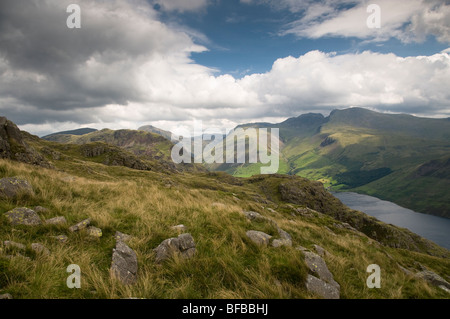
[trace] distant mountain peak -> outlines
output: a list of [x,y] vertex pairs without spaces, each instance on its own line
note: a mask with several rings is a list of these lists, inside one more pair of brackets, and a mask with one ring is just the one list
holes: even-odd
[[74,135],[79,136],[91,133],[97,131],[97,129],[89,128],[81,128],[79,129],[71,130],[58,132],[47,135],[42,137],[42,139],[47,139],[50,137],[57,135]]

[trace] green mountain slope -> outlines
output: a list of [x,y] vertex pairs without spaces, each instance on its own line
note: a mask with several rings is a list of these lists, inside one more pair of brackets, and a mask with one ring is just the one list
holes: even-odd
[[[121,165],[105,165],[103,158],[116,154],[137,156],[120,147],[89,139],[87,144],[64,144],[42,140],[17,129],[10,134],[0,126],[0,146],[18,140],[27,151],[42,157],[40,162],[18,162],[19,158],[5,156],[0,161],[0,179],[17,177],[27,181],[32,190],[7,198],[2,187],[0,199],[0,294],[10,293],[16,299],[27,298],[185,298],[190,299],[217,298],[323,298],[308,286],[308,278],[318,276],[316,269],[306,261],[315,252],[323,255],[323,262],[338,285],[341,298],[448,298],[448,292],[425,279],[424,275],[432,273],[446,281],[450,252],[404,229],[383,223],[358,211],[351,210],[334,197],[320,184],[298,176],[276,175],[260,175],[249,178],[237,178],[221,172],[197,172],[161,169],[143,170]],[[116,230],[132,236],[125,243],[136,255],[138,267],[134,284],[124,285],[110,271],[116,240]],[[154,249],[165,240],[179,236],[178,228],[172,226],[184,225],[195,241],[195,254],[187,259],[176,254],[162,263],[157,263]],[[12,224],[7,213],[18,207],[32,208],[43,221],[63,216],[67,223],[53,224],[46,222],[33,226]],[[375,263],[381,267],[382,289],[369,289],[366,285],[368,265]],[[82,284],[80,289],[67,289],[67,266],[75,263],[81,268]],[[272,236],[268,245],[259,245],[248,237],[249,230],[260,231]],[[446,170],[446,162],[431,162],[419,169],[419,173],[432,175],[437,171]],[[91,226],[101,230],[101,236],[92,236],[89,228],[71,232],[69,227],[88,218]],[[290,237],[290,245],[276,246],[281,235]],[[36,242],[48,249],[47,254],[36,249]]]
[[[281,156],[279,173],[297,175],[323,182],[326,187],[330,186],[335,190],[355,191],[379,197],[420,212],[446,217],[450,217],[450,180],[448,176],[448,160],[450,156],[450,121],[446,119],[428,119],[399,114],[383,114],[359,108],[353,108],[344,110],[335,110],[327,117],[317,114],[307,114],[292,118],[278,124],[270,124],[264,123],[264,127],[278,127],[280,131]],[[258,164],[226,165],[210,169],[225,171],[236,176],[252,176],[257,170]],[[254,123],[240,127],[255,127]]]

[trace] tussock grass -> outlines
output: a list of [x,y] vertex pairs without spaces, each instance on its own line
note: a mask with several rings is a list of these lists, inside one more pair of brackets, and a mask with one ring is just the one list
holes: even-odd
[[[7,260],[6,255],[17,252],[5,251],[0,255],[0,293],[10,292],[15,298],[286,298],[318,298],[306,292],[305,279],[308,272],[302,253],[294,248],[299,245],[312,249],[316,243],[331,253],[325,258],[330,270],[341,287],[341,297],[349,298],[448,298],[445,293],[401,272],[396,264],[417,269],[416,260],[443,275],[450,265],[449,260],[417,253],[383,247],[364,237],[345,230],[336,231],[336,236],[324,229],[324,225],[333,230],[333,219],[324,215],[313,218],[295,217],[286,213],[288,207],[279,207],[278,214],[267,211],[262,204],[252,200],[253,195],[259,192],[252,186],[239,186],[221,182],[220,177],[184,174],[168,175],[163,173],[136,171],[121,167],[109,167],[89,162],[63,162],[59,168],[64,171],[44,169],[0,159],[0,177],[18,176],[27,179],[34,188],[34,195],[22,196],[13,200],[0,200],[0,241],[10,240],[24,244],[27,248],[22,254],[31,260],[17,256]],[[128,245],[137,253],[139,265],[138,280],[135,285],[124,286],[110,276],[110,267],[115,230],[134,236]],[[194,258],[186,260],[176,257],[160,265],[155,264],[153,250],[165,239],[179,235],[170,227],[183,223],[195,239],[198,251]],[[277,229],[272,223],[247,221],[242,210],[254,210],[272,219],[283,229],[292,235],[295,247],[259,247],[246,237],[246,230],[260,230],[277,237]],[[40,214],[42,220],[63,215],[69,223],[65,226],[45,225],[37,227],[11,226],[2,214],[15,207],[33,207],[38,205],[48,208],[48,212]],[[71,233],[67,227],[87,218],[91,218],[91,225],[101,228],[104,235],[99,239],[92,239],[85,232]],[[367,276],[366,267],[374,262],[382,267],[382,289],[368,289],[365,284]],[[66,287],[67,268],[72,263],[81,267],[81,289],[70,289]],[[33,242],[43,243],[51,252],[50,256],[36,255],[30,248]],[[68,243],[60,243],[52,237],[61,234],[68,236]],[[170,188],[164,187],[168,179],[175,185]],[[237,193],[241,200],[233,199],[232,193]],[[388,258],[386,252],[395,259]]]

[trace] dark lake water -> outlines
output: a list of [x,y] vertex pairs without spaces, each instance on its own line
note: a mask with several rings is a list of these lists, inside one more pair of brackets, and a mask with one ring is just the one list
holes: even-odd
[[333,193],[334,196],[341,200],[342,203],[353,209],[361,211],[386,223],[409,229],[411,231],[436,243],[437,244],[450,250],[450,219],[418,213],[409,209],[400,206],[388,201],[378,199],[378,198],[366,195],[349,192],[344,192],[340,193]]

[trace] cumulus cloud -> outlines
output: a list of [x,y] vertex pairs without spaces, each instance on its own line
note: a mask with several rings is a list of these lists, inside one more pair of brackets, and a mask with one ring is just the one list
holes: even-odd
[[[217,75],[214,70],[195,63],[190,57],[191,53],[208,50],[196,43],[190,32],[184,32],[179,26],[174,28],[159,21],[159,13],[145,0],[78,1],[82,11],[82,29],[68,29],[65,24],[68,14],[64,11],[71,0],[3,0],[0,5],[0,112],[16,122],[24,129],[40,135],[53,131],[71,129],[76,124],[84,127],[135,128],[148,123],[171,130],[187,125],[194,119],[203,120],[206,125],[230,128],[239,123],[251,121],[277,121],[306,112],[328,112],[335,108],[354,106],[370,107],[381,111],[406,112],[421,115],[450,115],[450,94],[447,87],[450,76],[450,64],[449,49],[431,56],[402,58],[392,54],[383,54],[368,52],[338,55],[315,50],[298,57],[285,57],[275,61],[270,71],[260,74],[251,74],[239,79],[229,74]],[[436,28],[431,24],[427,24],[427,28]]]

